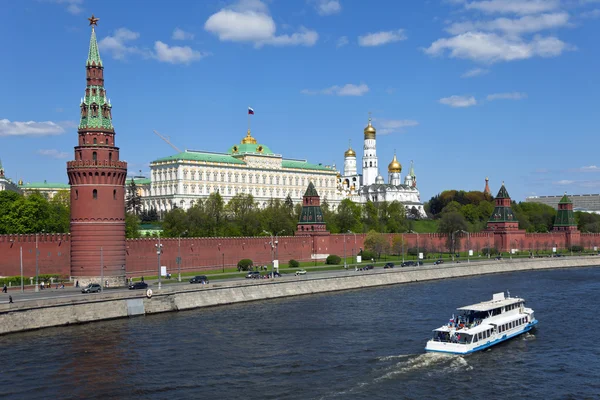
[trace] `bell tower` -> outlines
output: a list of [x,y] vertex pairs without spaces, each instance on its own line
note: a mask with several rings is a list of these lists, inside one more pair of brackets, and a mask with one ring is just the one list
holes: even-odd
[[89,18],[91,29],[91,36],[88,57],[86,63],[86,85],[85,94],[80,103],[80,123],[78,129],[78,144],[74,148],[75,160],[67,162],[67,172],[71,189],[70,195],[71,213],[71,274],[81,285],[93,282],[100,283],[101,277],[112,286],[125,284],[125,182],[127,171],[127,164],[119,159],[119,149],[115,144],[115,134],[112,122],[112,106],[104,88],[103,65],[99,54],[95,31],[98,19],[93,16]]

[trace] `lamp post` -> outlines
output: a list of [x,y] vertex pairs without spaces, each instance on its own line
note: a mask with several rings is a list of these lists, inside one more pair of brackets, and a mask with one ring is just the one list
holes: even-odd
[[178,256],[177,260],[178,268],[178,281],[181,282],[181,265],[182,261],[181,254],[181,245],[180,247],[181,241],[181,236],[183,235],[187,235],[187,231],[183,231],[185,232],[180,233],[178,237]]
[[273,235],[271,232],[264,230],[262,232],[270,236],[270,242],[269,242],[271,249],[271,255],[272,273],[274,270],[274,247],[275,247],[273,239]]
[[38,243],[38,234],[37,232],[35,237],[36,241],[35,243],[36,263],[36,275],[35,292],[39,292],[39,264],[38,260],[39,256]]
[[457,233],[461,231],[462,230],[456,230],[458,231],[453,231],[451,234],[452,255],[452,261],[456,260],[455,259],[455,255],[456,251],[455,246],[455,241],[454,236],[455,238],[455,233]]
[[468,263],[470,263],[470,254],[469,256],[470,248],[469,250],[470,244],[470,232],[464,230],[460,230],[456,232],[466,233],[467,235],[467,248],[467,255]]
[[104,279],[103,270],[104,270],[103,261],[103,247],[101,247],[100,250],[100,254],[101,280],[100,284],[101,288],[101,293],[103,293],[104,283],[103,284]]
[[160,242],[160,234],[158,237],[158,244],[155,244],[156,248],[157,255],[158,261],[158,290],[161,290],[161,264],[160,259],[162,251],[162,245]]
[[224,253],[222,253],[222,271],[224,274]]
[[417,249],[416,256],[418,261],[419,257],[419,233],[412,230],[409,230],[408,233],[413,233],[417,235],[417,239],[416,243],[417,245]]
[[[343,235],[344,245],[344,269],[347,269],[346,251],[346,231]],[[349,230],[348,233],[350,232]]]
[[21,282],[21,292],[24,292],[24,288],[23,273],[23,260],[22,245],[20,248],[20,264]]
[[[285,232],[285,229],[283,229],[276,233],[275,238],[275,260],[277,260],[277,267],[279,267],[278,250],[278,235]],[[273,278],[275,277],[274,272],[274,264],[273,266],[272,276]]]

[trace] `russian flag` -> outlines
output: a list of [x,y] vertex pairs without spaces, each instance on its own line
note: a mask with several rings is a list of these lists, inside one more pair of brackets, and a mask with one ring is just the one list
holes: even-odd
[[253,108],[249,107],[248,108],[248,114],[250,115],[254,115],[254,111]]

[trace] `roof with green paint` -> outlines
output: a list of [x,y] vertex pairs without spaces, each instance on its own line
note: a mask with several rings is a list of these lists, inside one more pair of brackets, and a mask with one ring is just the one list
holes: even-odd
[[488,222],[518,222],[518,221],[512,210],[512,208],[510,207],[497,206],[494,210],[489,219]]
[[320,164],[317,165],[306,162],[308,161],[294,160],[285,160],[285,158],[282,162],[282,168],[299,169],[305,169],[312,170],[327,171],[336,172],[331,168],[329,168]]
[[310,182],[304,195],[304,197],[310,196],[311,197],[317,197],[319,196],[317,191],[312,182]]
[[324,225],[325,223],[321,208],[320,206],[303,206],[299,221],[300,224],[313,224]]
[[231,147],[228,151],[229,154],[236,154],[255,153],[267,155],[272,155],[274,154],[269,147],[265,145],[259,144],[245,143],[247,144],[237,144]]
[[199,161],[220,163],[239,164],[244,165],[245,162],[227,154],[213,153],[207,153],[192,151],[187,151],[170,156],[161,158],[153,161],[153,163],[175,161]]
[[143,177],[135,177],[127,179],[126,184],[130,185],[132,181],[137,185],[150,185],[151,183],[151,179]]
[[97,66],[102,66],[102,62],[100,58],[95,31],[94,27],[92,25],[92,29],[88,58],[86,64],[86,66],[92,65],[93,61]]
[[[559,204],[572,204],[572,202],[570,198],[568,197],[566,193],[564,195],[559,202]],[[1,165],[0,163],[0,167],[1,169]]]
[[66,190],[70,189],[70,185],[69,184],[59,183],[54,183],[45,181],[43,182],[33,182],[29,183],[29,182],[19,186],[21,187],[19,188],[26,189],[62,189]]
[[510,198],[510,197],[503,183],[496,197],[497,198]]
[[555,227],[560,226],[577,226],[573,210],[570,210],[565,209],[561,210],[558,210],[557,214],[555,218],[554,225]]

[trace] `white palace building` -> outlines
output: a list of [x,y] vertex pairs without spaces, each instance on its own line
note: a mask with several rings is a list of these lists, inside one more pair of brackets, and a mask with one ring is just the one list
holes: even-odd
[[339,173],[334,166],[310,163],[305,160],[288,159],[271,151],[268,146],[258,143],[249,130],[239,144],[234,145],[225,153],[188,150],[168,157],[158,159],[150,163],[151,172],[150,181],[136,180],[142,197],[142,209],[147,210],[154,209],[161,213],[177,207],[187,209],[200,199],[205,199],[212,193],[218,192],[226,203],[237,194],[251,194],[260,207],[265,207],[270,199],[284,200],[289,194],[294,203],[300,203],[308,183],[312,181],[321,198],[336,208],[345,197],[359,203],[386,201],[400,201],[407,208],[407,214],[425,215],[416,184],[416,177],[412,168],[401,185],[400,178],[402,168],[395,155],[388,167],[388,185],[379,173],[379,166],[376,151],[376,131],[370,120],[364,131],[364,148],[361,176],[357,169],[356,153],[350,148],[344,154],[344,174]]

